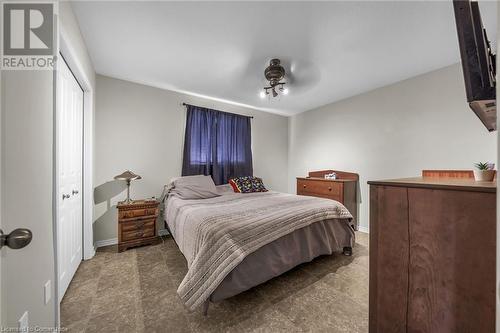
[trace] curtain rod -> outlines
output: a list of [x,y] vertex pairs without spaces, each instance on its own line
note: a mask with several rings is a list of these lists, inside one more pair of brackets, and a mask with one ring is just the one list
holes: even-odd
[[[218,110],[214,110],[216,111],[229,114],[237,115],[247,117],[252,119],[255,117],[251,116],[248,116],[240,114],[239,114],[228,112]],[[192,106],[199,107],[201,106],[196,106],[191,104],[183,103],[181,104],[184,106]],[[203,108],[207,108],[205,107],[200,107]]]

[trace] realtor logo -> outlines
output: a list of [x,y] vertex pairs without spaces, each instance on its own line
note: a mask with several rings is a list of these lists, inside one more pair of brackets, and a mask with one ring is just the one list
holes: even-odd
[[3,32],[2,39],[2,69],[52,69],[54,49],[53,37],[54,29],[54,3],[18,3],[2,3]]

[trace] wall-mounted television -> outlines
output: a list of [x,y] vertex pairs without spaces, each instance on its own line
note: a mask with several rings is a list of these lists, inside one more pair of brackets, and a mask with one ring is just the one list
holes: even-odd
[[496,122],[496,81],[495,77],[496,69],[495,56],[492,51],[487,35],[482,23],[479,7],[477,1],[463,0],[454,0],[453,3],[462,65],[465,83],[467,101],[470,107],[490,132],[497,129]]

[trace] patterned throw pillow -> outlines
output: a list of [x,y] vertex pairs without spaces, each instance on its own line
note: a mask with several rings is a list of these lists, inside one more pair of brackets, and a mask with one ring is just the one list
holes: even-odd
[[229,182],[235,192],[240,193],[265,192],[269,191],[265,187],[263,183],[261,178],[250,176],[243,177],[239,177],[230,179]]

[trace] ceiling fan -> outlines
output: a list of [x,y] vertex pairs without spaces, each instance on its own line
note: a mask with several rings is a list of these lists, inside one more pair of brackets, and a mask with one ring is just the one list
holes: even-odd
[[264,90],[260,92],[260,97],[263,98],[272,94],[273,97],[276,97],[281,94],[283,95],[287,95],[289,91],[285,86],[286,82],[282,81],[286,74],[285,69],[281,64],[281,60],[276,58],[271,60],[269,66],[265,69],[264,74],[267,81],[269,81],[269,86],[264,87]]

